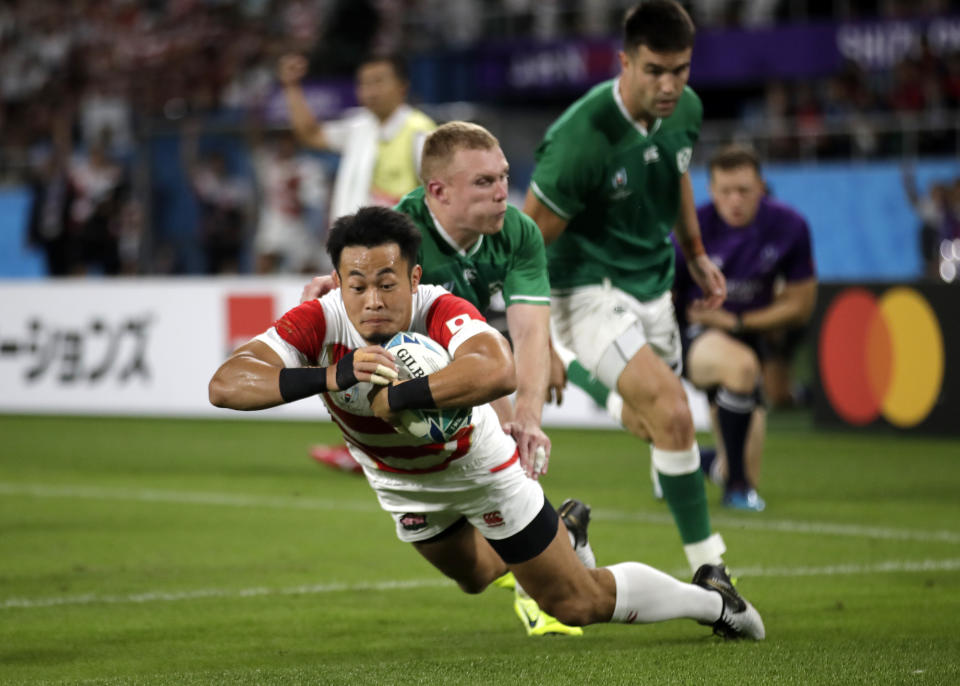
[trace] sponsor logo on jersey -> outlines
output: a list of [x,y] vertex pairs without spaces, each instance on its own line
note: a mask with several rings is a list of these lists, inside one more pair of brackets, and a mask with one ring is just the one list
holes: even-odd
[[426,528],[427,524],[427,519],[425,514],[406,513],[401,516],[399,520],[400,523],[403,528],[408,531],[417,531]]
[[490,527],[496,527],[503,526],[505,522],[501,513],[499,510],[482,514],[482,517],[486,525]]
[[684,147],[678,151],[676,155],[678,172],[682,174],[686,173],[689,167],[692,157],[692,147]]
[[472,268],[465,268],[463,272],[464,279],[468,282],[472,283],[478,279],[478,274],[476,270]]
[[451,334],[455,334],[472,319],[468,314],[461,314],[444,322]]
[[659,152],[656,146],[651,146],[646,148],[643,155],[645,164],[650,164],[656,162],[660,160]]

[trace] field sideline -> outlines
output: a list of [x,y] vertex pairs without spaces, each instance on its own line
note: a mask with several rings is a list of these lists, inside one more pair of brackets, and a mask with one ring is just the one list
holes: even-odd
[[[363,479],[317,467],[306,454],[311,443],[336,440],[332,425],[276,422],[0,416],[0,683],[229,684],[960,684],[960,441],[813,431],[803,413],[772,415],[762,493],[769,505],[763,514],[739,514],[720,509],[718,488],[708,485],[715,525],[728,542],[728,559],[743,593],[762,611],[769,638],[763,643],[724,643],[692,621],[645,626],[593,625],[583,638],[528,639],[512,611],[512,597],[499,589],[468,597],[397,540]],[[553,430],[554,456],[544,487],[554,504],[572,495],[593,505],[591,537],[600,565],[634,558],[688,579],[678,537],[666,507],[650,497],[646,449],[621,432]]]

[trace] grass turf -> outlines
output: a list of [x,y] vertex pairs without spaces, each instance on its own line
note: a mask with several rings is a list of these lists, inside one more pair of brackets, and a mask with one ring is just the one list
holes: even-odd
[[[495,588],[475,597],[464,595],[394,537],[393,527],[362,479],[315,466],[306,454],[311,443],[337,439],[329,424],[0,416],[0,683],[303,684],[960,684],[960,645],[955,624],[960,604],[960,451],[957,441],[812,431],[804,414],[772,415],[762,492],[769,506],[763,514],[736,514],[717,507],[719,491],[708,485],[715,525],[728,542],[727,561],[740,576],[740,589],[763,612],[769,639],[760,644],[723,642],[689,620],[642,627],[590,626],[583,638],[527,638],[512,612],[510,595]],[[622,432],[555,430],[552,466],[543,483],[554,504],[574,495],[593,505],[591,538],[601,564],[636,558],[687,579],[680,542],[666,508],[649,496],[647,450]]]

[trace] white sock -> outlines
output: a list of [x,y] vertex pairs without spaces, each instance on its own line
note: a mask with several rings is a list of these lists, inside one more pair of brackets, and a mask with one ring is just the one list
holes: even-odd
[[684,545],[684,551],[687,557],[692,571],[695,572],[701,566],[705,564],[719,565],[723,563],[722,556],[726,551],[725,544],[719,533],[713,533],[708,538],[698,542]]
[[567,532],[572,546],[575,552],[585,567],[592,569],[596,568],[596,559],[588,540],[584,545],[578,547],[573,533],[568,530]]
[[687,618],[712,624],[720,617],[723,607],[723,601],[719,593],[680,581],[650,566],[636,562],[624,562],[607,567],[613,575],[616,585],[616,602],[611,622],[622,623],[650,623],[679,618]]

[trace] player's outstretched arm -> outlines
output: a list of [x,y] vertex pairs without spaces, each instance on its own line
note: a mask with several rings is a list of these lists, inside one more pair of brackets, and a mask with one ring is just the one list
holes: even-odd
[[301,83],[307,72],[307,61],[302,55],[289,54],[282,57],[278,63],[277,76],[284,89],[292,127],[297,138],[303,145],[319,149],[326,149],[328,145],[322,124],[315,117],[306,99]]
[[285,403],[279,388],[279,373],[285,366],[279,355],[263,342],[254,340],[236,349],[214,374],[208,386],[209,400],[214,406],[239,410],[255,410],[268,408]]
[[301,367],[285,368],[282,360],[276,352],[263,342],[254,340],[238,348],[216,372],[210,382],[208,388],[210,402],[217,407],[240,410],[257,410],[272,407],[329,391],[345,390],[362,381],[385,386],[397,378],[396,366],[390,354],[380,346],[367,346],[350,352],[334,365],[327,367]]
[[[532,479],[546,473],[551,445],[550,441],[541,428],[542,405],[546,396],[550,369],[549,334],[549,306],[516,303],[509,306],[506,311],[508,328],[513,342],[516,367],[517,388],[513,420],[504,426],[517,443],[520,453],[521,464]],[[543,460],[539,468],[535,468],[535,457],[538,447],[544,450]]]

